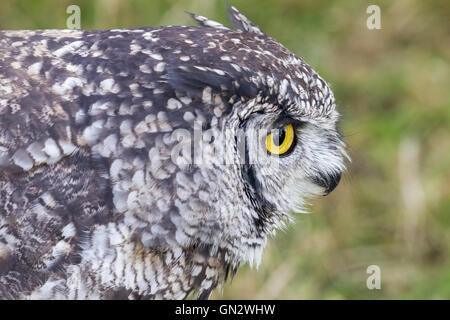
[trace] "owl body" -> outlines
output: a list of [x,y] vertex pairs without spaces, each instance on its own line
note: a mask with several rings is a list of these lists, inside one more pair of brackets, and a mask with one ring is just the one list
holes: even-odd
[[[345,149],[335,125],[338,117],[332,92],[326,83],[303,61],[265,34],[231,6],[230,17],[234,30],[195,14],[200,27],[182,26],[95,31],[53,30],[31,31],[0,31],[0,299],[183,299],[191,295],[205,299],[244,263],[258,264],[268,236],[290,219],[290,212],[302,210],[305,198],[331,191],[336,186],[344,166]],[[293,145],[286,156],[275,156],[266,150],[262,141],[269,131],[286,125],[293,127]]]

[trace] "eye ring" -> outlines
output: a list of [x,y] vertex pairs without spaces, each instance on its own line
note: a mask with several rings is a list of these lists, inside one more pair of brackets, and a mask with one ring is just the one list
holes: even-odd
[[292,148],[294,144],[295,136],[294,128],[292,124],[289,124],[281,128],[273,130],[267,135],[266,140],[266,147],[269,153],[276,155],[286,155]]

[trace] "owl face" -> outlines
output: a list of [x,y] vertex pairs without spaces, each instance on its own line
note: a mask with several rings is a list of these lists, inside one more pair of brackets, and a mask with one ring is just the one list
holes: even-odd
[[255,113],[245,121],[245,134],[246,162],[242,167],[244,181],[252,186],[252,190],[260,201],[270,204],[271,214],[285,216],[292,212],[303,212],[306,198],[321,195],[325,195],[332,191],[337,185],[344,167],[344,146],[335,128],[327,128],[310,121],[296,119],[295,115],[290,115],[281,111],[277,111],[265,114]]

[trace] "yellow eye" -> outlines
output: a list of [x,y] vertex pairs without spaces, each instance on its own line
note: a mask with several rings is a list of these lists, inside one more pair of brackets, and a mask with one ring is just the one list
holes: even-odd
[[294,129],[291,123],[281,128],[276,130],[272,130],[272,132],[267,135],[266,140],[266,147],[269,152],[275,155],[282,155],[288,152],[291,148],[294,142]]

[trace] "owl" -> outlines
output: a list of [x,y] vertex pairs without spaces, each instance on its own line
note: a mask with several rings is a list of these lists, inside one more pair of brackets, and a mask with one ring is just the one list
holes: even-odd
[[262,31],[231,5],[228,12],[233,29],[199,15],[191,14],[200,26],[175,26],[94,31],[64,30],[0,31],[0,298],[8,299],[207,299],[215,288],[234,276],[242,264],[259,265],[268,237],[291,221],[294,213],[301,212],[310,197],[328,194],[337,186],[346,163],[345,145],[337,127],[339,116],[331,88],[310,66]]

